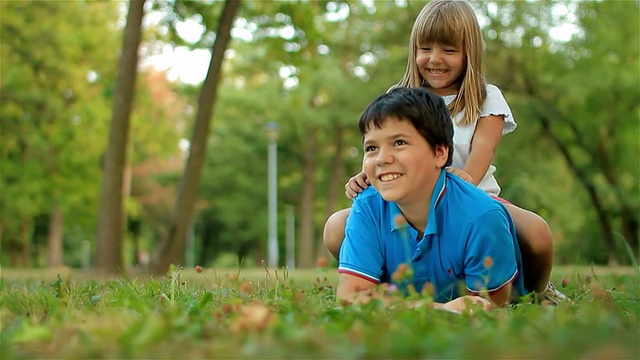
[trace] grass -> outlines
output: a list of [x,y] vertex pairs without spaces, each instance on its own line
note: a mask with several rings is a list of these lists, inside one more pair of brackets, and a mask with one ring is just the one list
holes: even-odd
[[343,306],[335,301],[335,269],[297,270],[293,271],[256,269],[233,270],[207,269],[200,273],[193,270],[173,270],[165,277],[107,278],[68,269],[29,271],[3,268],[0,283],[1,327],[1,359],[102,358],[120,359],[137,358],[257,358],[261,359],[290,358],[399,358],[584,359],[638,359],[640,333],[639,276],[636,268],[566,268],[555,269],[554,280],[575,302],[556,307],[522,304],[506,309],[458,315],[426,308],[408,309],[399,302],[393,308],[383,308],[377,302],[361,306]]

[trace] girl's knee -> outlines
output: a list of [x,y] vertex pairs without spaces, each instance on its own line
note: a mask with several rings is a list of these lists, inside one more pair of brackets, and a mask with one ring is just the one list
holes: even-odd
[[344,238],[344,232],[346,221],[350,211],[350,209],[342,209],[331,215],[327,220],[324,227],[323,236],[323,242],[332,255],[337,259],[340,247]]
[[547,222],[541,217],[534,213],[530,213],[533,215],[528,225],[530,228],[529,232],[530,234],[529,236],[533,242],[536,247],[542,250],[552,250],[553,246],[553,237],[551,229]]
[[537,214],[527,210],[512,205],[507,207],[514,221],[516,227],[516,231],[521,247],[529,249],[532,252],[538,254],[553,253],[553,237],[551,229],[547,222]]

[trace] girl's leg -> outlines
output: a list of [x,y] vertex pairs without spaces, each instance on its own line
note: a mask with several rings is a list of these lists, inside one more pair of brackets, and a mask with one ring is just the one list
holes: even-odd
[[331,215],[327,220],[324,227],[323,240],[326,247],[336,260],[338,260],[340,247],[345,235],[345,227],[347,218],[350,212],[350,208],[346,208],[338,211]]
[[532,212],[518,207],[512,204],[504,204],[512,217],[515,225],[523,260],[524,276],[525,286],[530,290],[540,293],[546,290],[549,282],[553,263],[553,254],[554,256],[552,233],[550,228],[544,219]]

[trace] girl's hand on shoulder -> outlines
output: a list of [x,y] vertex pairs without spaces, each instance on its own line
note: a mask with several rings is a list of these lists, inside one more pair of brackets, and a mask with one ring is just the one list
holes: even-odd
[[350,178],[345,185],[345,195],[350,199],[354,199],[356,196],[370,185],[370,183],[365,173],[361,171],[360,173]]
[[463,180],[468,182],[473,183],[473,179],[471,175],[470,175],[465,171],[461,169],[452,167],[447,167],[447,171],[459,177]]

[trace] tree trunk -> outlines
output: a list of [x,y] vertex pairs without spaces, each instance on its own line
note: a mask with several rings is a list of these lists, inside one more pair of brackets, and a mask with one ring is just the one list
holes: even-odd
[[203,165],[205,159],[207,139],[209,135],[210,122],[216,98],[218,85],[221,75],[221,68],[224,58],[224,54],[230,40],[230,32],[232,24],[240,4],[240,0],[226,0],[223,11],[218,27],[207,74],[198,99],[198,111],[196,115],[194,130],[189,150],[189,155],[184,174],[179,185],[179,189],[172,213],[167,235],[159,245],[155,252],[150,265],[151,272],[157,274],[165,273],[171,264],[176,264],[180,261],[185,245],[188,228],[192,221],[195,210],[195,206]]
[[638,214],[633,212],[632,210],[627,207],[624,207],[621,215],[622,217],[622,234],[629,244],[630,247],[633,254],[636,258],[640,258],[639,236],[638,231],[639,231]]
[[[121,214],[122,216],[122,220],[123,238],[122,243],[126,239],[126,235],[128,231],[128,217],[126,209],[126,200],[130,197],[131,193],[132,171],[131,164],[125,162],[123,172],[122,195],[123,202],[122,206],[123,210]],[[134,258],[134,264],[137,259],[137,254]],[[137,241],[134,237],[134,242]],[[136,243],[134,247],[138,244]],[[136,251],[138,250],[136,246]],[[122,247],[121,252],[122,254]]]
[[20,236],[22,240],[20,247],[21,255],[21,265],[26,268],[30,267],[30,244],[31,246],[29,228],[29,222],[26,217],[22,217],[20,224]]
[[131,236],[133,244],[132,254],[133,260],[133,265],[138,266],[142,264],[142,250],[140,245],[141,221],[137,220],[126,222],[130,225],[128,226],[130,233],[131,231]]
[[300,217],[299,238],[297,252],[297,268],[311,268],[315,266],[314,215],[314,204],[315,192],[314,173],[316,165],[316,156],[317,150],[316,145],[317,141],[316,134],[318,129],[307,129],[305,136],[303,148],[302,180],[300,202],[298,207],[300,210],[299,219]]
[[105,153],[102,184],[98,217],[96,256],[96,266],[99,271],[110,273],[117,273],[122,267],[122,245],[124,229],[124,205],[123,192],[124,170],[126,163],[131,108],[133,103],[138,60],[138,48],[140,43],[142,18],[144,14],[143,8],[145,0],[130,0],[126,26],[124,32],[122,50],[118,66],[118,75],[114,97],[108,145]]
[[49,229],[47,239],[48,250],[47,251],[47,265],[50,267],[58,267],[63,265],[63,215],[59,204],[54,204],[49,221]]
[[11,246],[9,247],[10,255],[10,259],[11,267],[13,268],[17,268],[19,263],[18,259],[19,257],[19,249],[15,246]]

